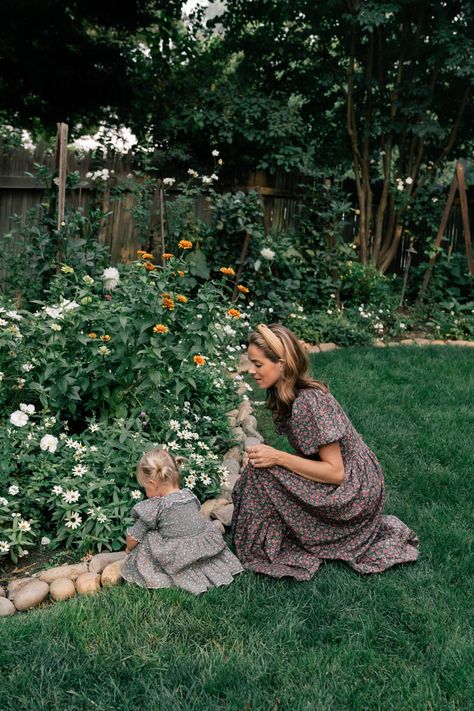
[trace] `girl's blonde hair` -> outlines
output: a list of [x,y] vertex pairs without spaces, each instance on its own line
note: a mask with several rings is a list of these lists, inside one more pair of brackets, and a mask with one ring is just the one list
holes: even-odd
[[136,476],[138,483],[143,487],[147,481],[156,481],[164,483],[169,483],[175,486],[179,486],[180,480],[180,466],[184,460],[180,457],[174,457],[166,450],[160,448],[156,448],[144,453],[138,464],[136,472]]
[[298,339],[292,331],[280,324],[260,324],[255,332],[250,333],[249,344],[254,345],[263,351],[264,355],[273,362],[283,361],[282,377],[278,380],[276,384],[267,390],[267,399],[266,403],[278,421],[290,415],[291,407],[299,391],[310,388],[318,389],[328,392],[328,387],[322,382],[311,377],[309,373],[309,360]]

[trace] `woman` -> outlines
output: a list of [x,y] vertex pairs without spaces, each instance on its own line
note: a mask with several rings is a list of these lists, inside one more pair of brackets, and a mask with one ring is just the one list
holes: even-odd
[[342,560],[359,573],[380,572],[396,564],[414,561],[419,557],[417,535],[396,517],[383,515],[384,481],[378,460],[356,431],[341,407],[323,384],[308,375],[308,360],[295,335],[282,325],[259,326],[250,336],[248,354],[251,365],[249,371],[260,387],[267,389],[267,406],[271,409],[277,432],[286,435],[297,454],[290,454],[263,444],[248,448],[248,463],[233,492],[234,512],[232,527],[237,555],[245,568],[275,577],[290,576],[300,580],[309,580],[320,567],[322,560]]

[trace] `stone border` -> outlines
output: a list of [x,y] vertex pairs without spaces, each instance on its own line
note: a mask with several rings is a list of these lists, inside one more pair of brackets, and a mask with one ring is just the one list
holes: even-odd
[[[400,340],[384,341],[381,339],[375,339],[371,345],[377,348],[415,345],[422,346],[429,346],[431,345],[442,346],[446,345],[453,346],[474,347],[474,341],[458,340],[447,340],[431,339],[419,337],[413,338],[405,338]],[[301,341],[304,349],[309,353],[329,352],[330,351],[343,348],[345,346],[339,346],[332,342],[316,344],[311,344]]]

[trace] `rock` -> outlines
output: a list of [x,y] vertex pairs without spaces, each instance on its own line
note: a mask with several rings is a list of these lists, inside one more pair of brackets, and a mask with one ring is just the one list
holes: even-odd
[[245,439],[245,435],[243,429],[240,427],[233,427],[231,428],[232,436],[233,440],[239,441],[239,442],[244,440]]
[[252,406],[248,400],[243,400],[238,409],[237,420],[237,424],[240,424],[247,416],[251,415],[253,410]]
[[126,557],[126,551],[120,551],[116,552],[105,552],[94,555],[89,564],[89,572],[94,573],[101,573],[110,564],[122,559]]
[[415,343],[415,341],[413,339],[408,338],[400,340],[400,345],[404,345],[405,346],[410,345],[414,345]]
[[100,581],[101,577],[100,574],[87,572],[78,576],[76,580],[76,589],[78,594],[83,595],[89,595],[94,594],[99,591],[100,587]]
[[434,339],[432,340],[431,341],[431,345],[438,345],[438,346],[442,345],[442,346],[446,345],[446,342],[443,340],[438,339]]
[[258,425],[257,424],[257,420],[255,416],[253,415],[249,415],[243,419],[240,424],[244,431],[247,432],[247,430],[256,430]]
[[234,409],[229,411],[225,414],[229,417],[237,417],[238,413],[238,408],[236,408]]
[[245,438],[244,442],[244,446],[247,451],[248,446],[249,447],[255,446],[260,444],[261,440],[259,438],[250,436]]
[[104,587],[108,587],[118,585],[122,581],[121,568],[123,563],[123,559],[119,559],[107,565],[103,570],[101,578],[101,582]]
[[4,588],[0,587],[0,598],[6,597],[6,592]]
[[13,603],[8,599],[4,597],[0,597],[0,617],[10,616],[15,614],[16,609]]
[[49,592],[49,584],[38,579],[33,579],[16,591],[14,597],[14,605],[17,610],[26,610],[34,607],[40,604],[47,596]]
[[474,347],[474,341],[458,340],[450,340],[446,341],[447,345],[451,345],[469,347]]
[[236,418],[235,416],[233,417],[228,417],[229,425],[232,428],[236,427]]
[[238,373],[247,373],[251,364],[251,363],[247,355],[248,354],[241,354],[240,359],[240,361],[237,369]]
[[234,507],[233,503],[226,503],[226,505],[221,507],[217,509],[212,512],[212,518],[215,518],[222,522],[227,527],[231,525],[231,523]]
[[251,437],[258,440],[261,443],[265,442],[264,441],[264,437],[257,431],[250,428],[246,431],[246,436],[250,438]]
[[210,518],[211,514],[214,510],[219,508],[226,504],[227,504],[227,500],[222,497],[218,497],[220,498],[211,499],[203,503],[200,510],[200,513],[207,518]]
[[415,343],[416,344],[422,346],[431,345],[432,343],[433,342],[429,339],[425,338],[415,338],[413,339]]
[[321,352],[320,347],[317,345],[310,345],[306,344],[305,350],[308,354],[317,353]]
[[379,339],[375,339],[374,343],[372,344],[376,347],[381,348],[386,346],[385,342],[384,341]]
[[223,464],[226,465],[226,461],[229,459],[234,459],[240,461],[241,459],[241,452],[240,447],[236,446],[233,447],[227,451],[223,458]]
[[321,352],[328,352],[337,349],[338,347],[335,343],[331,342],[327,342],[329,343],[321,343],[319,344],[319,348]]
[[399,341],[391,341],[387,343],[388,348],[389,347],[397,347],[401,344],[400,343]]
[[228,459],[223,461],[223,466],[227,469],[228,473],[229,476],[233,474],[239,474],[240,472],[240,459],[238,462],[237,460],[232,458],[228,458]]
[[224,534],[225,532],[225,528],[223,524],[220,520],[216,519],[211,522],[214,527],[220,532],[218,533]]
[[64,576],[63,578],[58,578],[52,581],[50,587],[49,593],[51,598],[55,601],[60,601],[69,599],[76,595],[76,591],[75,586],[73,580]]
[[66,577],[72,580],[74,580],[83,574],[88,572],[87,564],[83,563],[77,563],[79,564],[64,565],[45,570],[38,575],[38,579],[49,584],[57,579]]
[[12,580],[8,585],[8,595],[9,599],[13,601],[16,593],[21,589],[27,584],[36,579],[32,577],[26,577],[24,578],[20,578]]

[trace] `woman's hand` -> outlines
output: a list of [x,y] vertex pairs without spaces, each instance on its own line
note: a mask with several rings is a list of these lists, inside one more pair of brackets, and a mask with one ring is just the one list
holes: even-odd
[[248,456],[248,463],[255,468],[269,468],[279,464],[279,457],[281,453],[279,450],[264,444],[254,445],[246,448],[246,452]]

